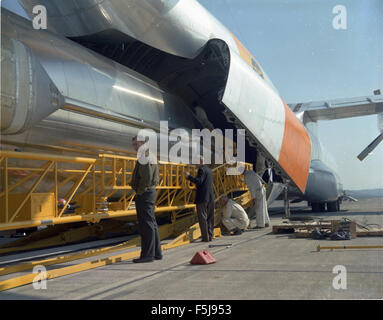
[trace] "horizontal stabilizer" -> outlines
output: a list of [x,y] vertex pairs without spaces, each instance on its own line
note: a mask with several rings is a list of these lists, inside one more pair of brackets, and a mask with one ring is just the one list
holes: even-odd
[[290,109],[296,114],[304,112],[304,122],[312,122],[322,120],[334,120],[371,115],[383,113],[383,96],[379,95],[380,96],[363,97],[347,99],[342,99],[323,101],[311,102],[305,103],[289,104]]

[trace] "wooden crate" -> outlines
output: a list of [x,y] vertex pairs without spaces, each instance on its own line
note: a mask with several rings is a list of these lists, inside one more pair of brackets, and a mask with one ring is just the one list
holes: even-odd
[[374,229],[368,230],[362,229],[364,230],[357,230],[356,234],[358,238],[359,237],[363,237],[378,236],[383,236],[383,229]]
[[273,225],[272,230],[273,233],[293,233],[299,229],[303,229],[312,231],[313,229],[318,228],[331,228],[331,222],[329,221],[320,221],[322,222],[318,222],[298,223],[286,223],[277,225]]
[[356,238],[357,235],[356,230],[356,222],[354,221],[334,220],[332,220],[331,223],[331,232],[333,233],[339,231],[346,231],[350,232],[351,236],[351,240],[352,239]]

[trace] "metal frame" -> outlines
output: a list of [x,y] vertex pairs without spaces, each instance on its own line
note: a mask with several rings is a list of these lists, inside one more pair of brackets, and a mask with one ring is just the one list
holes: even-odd
[[[1,151],[0,156],[0,171],[2,175],[1,179],[4,183],[0,192],[0,208],[4,208],[0,213],[0,231],[77,222],[86,222],[97,223],[103,219],[118,218],[124,217],[134,221],[136,217],[136,211],[133,204],[135,193],[128,184],[137,158],[110,154],[102,154],[95,158],[73,157],[35,153],[25,153],[9,151]],[[196,209],[193,192],[195,188],[185,176],[186,171],[195,173],[196,168],[191,165],[159,162],[160,182],[157,188],[157,196],[155,211],[157,215],[170,213],[173,222],[182,216],[195,213]],[[222,195],[240,191],[244,192],[248,190],[241,176],[230,176],[226,175],[227,168],[233,165],[224,164],[213,168],[214,180],[214,190],[217,201]],[[51,212],[44,212],[44,218],[33,219],[33,210],[38,210],[31,204],[27,215],[31,219],[20,221],[18,214],[23,210],[27,210],[25,206],[33,197],[41,193],[46,194],[53,194],[54,208]],[[81,205],[68,214],[68,207],[72,201]],[[64,206],[58,209],[57,202],[59,198],[65,199]],[[10,200],[14,206],[17,201],[17,208],[10,211]],[[113,198],[114,202],[107,202],[107,198]],[[244,164],[248,170],[252,165]]]

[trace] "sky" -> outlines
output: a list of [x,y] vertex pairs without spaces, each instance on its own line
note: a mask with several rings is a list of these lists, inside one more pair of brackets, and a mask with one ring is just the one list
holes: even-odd
[[28,17],[25,12],[20,5],[19,6],[18,0],[0,0],[1,6],[2,7],[6,8],[26,18],[28,18]]
[[[383,93],[383,0],[203,0],[198,1],[239,38],[263,67],[284,100],[288,103],[308,102],[318,100],[372,96],[373,90],[380,89]],[[383,143],[361,163],[356,156],[374,139],[379,135],[376,115],[363,117],[319,122],[318,127],[319,138],[324,146],[337,162],[338,172],[345,189],[364,189],[383,188]],[[333,19],[338,15],[333,13],[333,8],[337,5],[342,5],[346,8],[347,22],[346,30],[336,30],[333,26]]]
[[[383,93],[383,0],[199,0],[200,3],[237,36],[255,57],[269,76],[284,100],[288,103],[308,102],[329,99],[360,97],[373,95],[373,90],[380,89]],[[364,189],[383,188],[383,143],[361,163],[356,157],[378,135],[377,115],[357,118],[319,122],[319,137],[324,146],[337,162],[339,175],[345,189]],[[334,13],[333,8],[338,5],[343,5],[347,11],[347,30],[336,30],[333,26]],[[0,5],[17,11],[17,0],[3,0]]]

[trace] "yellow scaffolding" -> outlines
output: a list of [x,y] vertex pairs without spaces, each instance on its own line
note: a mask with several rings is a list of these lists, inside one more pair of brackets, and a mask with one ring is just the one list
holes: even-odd
[[[136,217],[134,202],[134,193],[129,184],[135,164],[137,158],[110,154],[101,154],[95,158],[74,157],[36,153],[27,153],[7,151],[1,151],[0,156],[1,187],[0,192],[0,231],[79,222],[97,223],[104,219],[119,218],[135,221]],[[194,192],[195,187],[185,178],[185,171],[195,174],[196,168],[192,165],[159,162],[160,182],[157,188],[157,198],[155,206],[156,215],[170,214],[172,222],[186,215],[195,213]],[[214,191],[217,199],[224,194],[249,191],[240,175],[227,175],[226,170],[233,165],[225,164],[213,168],[214,180]],[[244,164],[246,169],[250,169],[252,165]]]
[[[134,226],[127,227],[119,222],[135,221],[134,192],[128,184],[132,174],[136,159],[132,157],[104,154],[94,158],[55,156],[44,154],[9,152],[0,152],[1,189],[0,194],[0,231],[49,225],[53,227],[34,233],[28,237],[2,247],[0,254],[62,244],[80,240],[90,235],[102,235],[107,230],[134,231]],[[157,188],[157,196],[155,210],[157,216],[167,214],[171,219],[171,223],[159,226],[160,240],[176,237],[162,247],[165,250],[189,243],[201,236],[195,210],[193,189],[195,189],[185,177],[185,171],[195,174],[195,166],[189,165],[159,162],[160,182]],[[71,254],[63,256],[13,265],[0,268],[0,276],[30,270],[36,265],[50,266],[67,262],[133,248],[139,245],[139,236],[128,241],[114,246]],[[213,168],[213,180],[216,203],[222,195],[230,195],[245,208],[252,204],[252,199],[242,176],[226,174],[228,168],[233,165],[225,164]],[[50,279],[137,257],[140,251],[138,250],[103,259],[98,259],[48,271],[47,278]],[[31,283],[36,277],[35,272],[21,276],[0,281],[0,291]],[[215,225],[221,222],[221,208],[216,205],[215,216]],[[70,228],[72,222],[91,222],[80,227]],[[220,236],[220,230],[215,228],[215,236]],[[244,164],[247,170],[251,169],[251,165]]]

